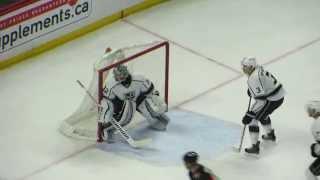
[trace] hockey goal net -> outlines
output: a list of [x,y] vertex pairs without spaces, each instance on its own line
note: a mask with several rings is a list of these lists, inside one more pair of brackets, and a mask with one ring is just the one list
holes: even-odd
[[[90,83],[87,87],[88,91],[92,94],[97,101],[100,102],[102,98],[103,87],[113,78],[112,70],[119,64],[126,64],[130,73],[135,75],[136,74],[142,75],[149,79],[153,82],[155,87],[160,93],[160,95],[168,105],[168,86],[169,78],[168,80],[169,70],[169,43],[165,41],[166,42],[155,42],[144,44],[130,46],[117,49],[113,49],[109,52],[105,53],[101,59],[94,64],[93,75]],[[96,105],[86,93],[83,99],[76,111],[63,121],[59,129],[64,135],[77,139],[96,140],[97,134],[97,128],[98,110]],[[134,118],[132,122],[139,121],[142,117],[135,113]]]

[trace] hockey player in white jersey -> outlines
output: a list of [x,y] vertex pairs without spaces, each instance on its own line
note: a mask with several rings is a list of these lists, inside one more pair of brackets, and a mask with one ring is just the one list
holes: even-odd
[[320,176],[320,101],[311,101],[307,103],[306,108],[308,115],[314,119],[314,120],[311,127],[311,132],[314,138],[315,142],[316,143],[311,144],[310,151],[311,149],[311,156],[317,159],[312,163],[311,164],[307,170],[306,173],[307,180],[315,180],[319,179],[316,177]]
[[100,113],[99,124],[98,137],[99,139],[103,138],[105,130],[107,133],[107,142],[110,143],[114,142],[114,138],[115,129],[109,121],[112,118],[120,123],[121,126],[125,126],[129,124],[136,110],[143,115],[149,123],[152,129],[161,131],[165,131],[169,122],[169,118],[165,114],[167,107],[166,103],[159,97],[159,92],[155,90],[153,83],[149,80],[142,76],[136,75],[131,75],[125,65],[118,65],[113,71],[114,81],[107,84],[107,87],[104,88],[104,95],[101,104],[103,108]]
[[259,154],[260,150],[260,145],[259,136],[260,132],[259,127],[259,122],[261,123],[265,131],[265,134],[261,136],[263,140],[272,141],[276,141],[275,130],[272,128],[270,116],[274,110],[278,108],[283,102],[285,93],[281,83],[269,72],[265,70],[262,66],[258,65],[255,58],[250,57],[248,58],[244,58],[241,62],[243,72],[248,76],[247,84],[248,88],[247,92],[250,97],[254,98],[255,102],[249,109],[245,114],[242,120],[243,124],[249,126],[249,131],[251,139],[252,146],[245,149],[245,152],[252,154]]

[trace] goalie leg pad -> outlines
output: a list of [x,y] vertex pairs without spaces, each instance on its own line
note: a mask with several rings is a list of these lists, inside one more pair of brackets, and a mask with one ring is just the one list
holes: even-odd
[[[114,119],[119,122],[119,124],[123,127],[129,124],[131,121],[135,111],[135,103],[134,103],[130,101],[126,101],[124,104],[123,109],[119,112],[115,112],[113,116],[113,120]],[[103,125],[105,130],[109,131],[110,130],[115,130],[115,129],[110,122],[108,122]]]
[[156,117],[158,121],[157,121],[153,124],[152,124],[151,128],[152,128],[159,131],[165,131],[167,128],[167,126],[170,120],[164,113],[163,115]]
[[113,109],[113,118],[117,120],[117,121],[121,121],[119,120],[121,119],[123,114],[125,113],[125,110],[127,103],[128,102],[120,100],[118,97],[115,97],[115,98],[110,101],[112,101]]
[[151,94],[153,95],[149,95],[145,100],[146,104],[150,109],[150,112],[152,112],[152,115],[155,116],[160,116],[160,115],[165,113],[167,110],[167,104],[157,95]]
[[124,127],[124,126],[128,125],[131,121],[133,117],[136,107],[135,108],[135,103],[134,103],[131,101],[126,101],[124,110],[123,111],[120,121],[119,120],[120,125]]
[[152,103],[149,98],[145,98],[147,99],[143,101],[138,108],[138,110],[146,119],[150,125],[151,128],[162,131],[166,130],[166,128],[169,122],[169,118],[164,114],[165,110],[157,108],[156,108],[155,104]]

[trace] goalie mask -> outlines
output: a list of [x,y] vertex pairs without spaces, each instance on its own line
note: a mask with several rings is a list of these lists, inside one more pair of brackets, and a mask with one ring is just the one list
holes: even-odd
[[126,66],[122,64],[118,65],[118,66],[114,68],[113,73],[115,80],[119,82],[126,87],[128,87],[131,83],[131,76]]
[[256,58],[252,57],[245,57],[241,62],[242,69],[245,74],[250,75],[255,69],[258,65],[257,66]]

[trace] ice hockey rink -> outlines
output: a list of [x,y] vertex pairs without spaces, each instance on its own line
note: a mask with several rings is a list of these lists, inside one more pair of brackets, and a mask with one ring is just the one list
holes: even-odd
[[[203,0],[171,0],[121,20],[54,49],[6,69],[0,72],[0,112],[1,116],[0,137],[0,180],[20,179],[43,180],[108,180],[112,179],[179,180],[188,179],[187,173],[182,163],[162,165],[102,150],[95,143],[70,139],[60,134],[57,129],[63,120],[74,111],[82,99],[84,93],[74,81],[80,78],[86,85],[90,81],[92,64],[101,57],[106,46],[119,47],[158,40],[168,40],[170,44],[170,112],[176,109],[222,120],[237,125],[241,129],[241,120],[247,108],[248,101],[246,79],[241,72],[240,61],[244,56],[254,56],[281,81],[287,92],[283,106],[272,115],[273,123],[279,141],[276,146],[262,148],[260,158],[253,158],[232,152],[231,147],[225,149],[224,153],[212,156],[200,156],[200,162],[210,168],[223,180],[290,180],[300,180],[305,179],[304,171],[312,161],[309,151],[309,147],[313,140],[309,129],[312,121],[305,113],[304,105],[307,100],[320,98],[320,88],[319,84],[320,68],[320,2],[316,0],[273,0],[265,1],[251,0],[225,1]],[[244,147],[249,146],[249,136],[246,132]],[[170,147],[178,146],[180,142],[164,145]],[[192,119],[184,122],[189,124]]]

